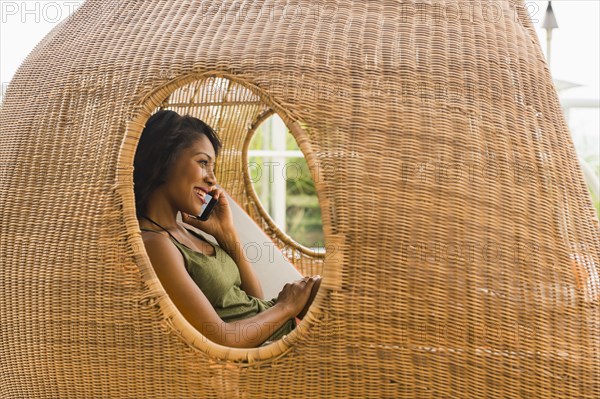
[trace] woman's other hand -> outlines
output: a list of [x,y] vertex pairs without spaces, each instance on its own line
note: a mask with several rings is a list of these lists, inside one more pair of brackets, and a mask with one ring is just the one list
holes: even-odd
[[276,303],[285,307],[289,313],[291,317],[295,317],[302,312],[310,297],[314,286],[317,281],[320,281],[320,276],[313,276],[311,277],[305,277],[304,279],[295,281],[291,283],[286,283],[285,285],[279,294]]
[[297,316],[299,319],[303,319],[311,305],[320,287],[321,283],[321,276],[317,275],[312,277],[315,278],[315,282],[313,286],[308,299],[304,307]]
[[232,232],[234,227],[232,214],[227,197],[222,188],[216,188],[210,193],[219,201],[206,221],[201,221],[190,215],[182,212],[182,220],[183,222],[196,227],[219,240],[223,239]]

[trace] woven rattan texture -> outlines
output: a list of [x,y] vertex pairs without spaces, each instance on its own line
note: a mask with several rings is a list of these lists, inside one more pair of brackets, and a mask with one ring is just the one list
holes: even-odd
[[[599,226],[538,40],[522,1],[475,2],[471,1],[153,1],[87,0],[68,21],[57,26],[29,55],[10,83],[0,113],[0,399],[115,398],[527,398],[600,398],[600,255]],[[160,286],[146,256],[135,217],[132,183],[133,154],[146,117],[162,106],[204,115],[226,142],[218,168],[220,181],[281,247],[290,244],[259,212],[244,179],[244,141],[266,112],[276,111],[290,128],[309,163],[318,189],[328,253],[321,259],[291,246],[303,270],[322,270],[323,284],[309,315],[287,339],[259,349],[232,350],[209,343],[183,320]]]

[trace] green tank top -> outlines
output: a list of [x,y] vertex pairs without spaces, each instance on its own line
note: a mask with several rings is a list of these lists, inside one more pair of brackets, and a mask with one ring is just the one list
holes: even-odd
[[[267,301],[249,295],[240,288],[241,280],[238,268],[234,261],[224,249],[208,242],[203,236],[192,230],[185,228],[193,235],[210,244],[216,249],[213,256],[203,254],[186,246],[169,234],[170,239],[182,254],[187,272],[208,299],[221,319],[226,322],[241,320],[255,315],[267,309],[275,304],[276,298]],[[281,338],[293,330],[296,326],[295,319],[290,319],[270,336],[263,345]],[[157,230],[141,229],[143,231],[161,232]],[[257,334],[253,328],[248,334]]]

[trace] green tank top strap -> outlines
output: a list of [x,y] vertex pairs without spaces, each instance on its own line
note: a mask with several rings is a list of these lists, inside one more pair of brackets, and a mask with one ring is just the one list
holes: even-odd
[[[142,215],[140,216],[146,219],[160,228],[164,231],[167,232],[170,237],[176,241],[181,245],[182,245],[170,232],[159,224],[148,217],[144,215]],[[145,231],[151,231],[156,232],[158,231],[152,230],[147,230]],[[140,229],[143,230],[145,229]]]

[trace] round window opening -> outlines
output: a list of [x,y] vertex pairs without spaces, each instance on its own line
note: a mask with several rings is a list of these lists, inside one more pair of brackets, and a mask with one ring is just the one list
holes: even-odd
[[247,180],[252,184],[251,194],[260,205],[263,215],[267,215],[272,225],[276,226],[279,233],[289,238],[284,248],[286,254],[290,259],[297,255],[295,250],[318,253],[324,252],[325,245],[321,214],[315,183],[311,175],[307,162],[294,137],[279,115],[273,113],[259,124],[250,138],[247,157],[248,161]]
[[[266,350],[251,357],[257,360],[275,355],[279,352],[265,346],[296,335],[319,290],[325,244],[315,186],[302,152],[283,121],[273,110],[275,104],[267,104],[258,89],[220,76],[209,76],[201,79],[179,83],[144,122],[134,158],[134,188],[136,211],[144,245],[150,264],[170,299],[184,319],[176,328],[183,336],[190,327],[209,340],[185,339],[207,344],[211,353],[220,353],[226,357],[248,358],[228,348],[257,348]],[[208,212],[211,196],[217,200],[207,218],[197,217]],[[167,305],[163,310],[168,311],[177,325],[177,313]],[[276,345],[281,350],[287,345]]]

